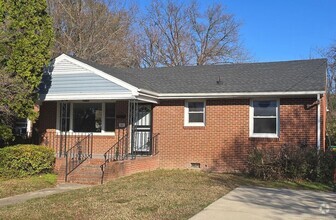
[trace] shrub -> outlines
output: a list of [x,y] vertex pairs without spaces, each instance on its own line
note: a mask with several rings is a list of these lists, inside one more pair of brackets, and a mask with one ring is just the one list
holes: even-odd
[[26,176],[52,172],[55,159],[53,150],[43,146],[29,145],[17,145],[15,146],[7,147],[0,149],[0,176],[7,177],[22,177]]
[[280,156],[274,151],[275,149],[273,148],[253,148],[252,152],[250,152],[248,162],[248,171],[250,175],[257,178],[264,179],[262,180],[276,179],[280,178],[279,174],[279,168],[278,161],[277,157]]
[[249,155],[248,162],[248,173],[252,176],[260,179],[267,180],[288,179],[293,180],[302,179],[325,183],[329,183],[333,181],[333,174],[336,167],[336,161],[335,152],[329,151],[331,150],[317,152],[316,148],[305,146],[295,146],[283,145],[281,148],[269,147],[253,148]]

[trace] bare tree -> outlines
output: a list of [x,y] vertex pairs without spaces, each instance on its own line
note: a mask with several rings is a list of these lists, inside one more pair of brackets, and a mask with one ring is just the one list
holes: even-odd
[[214,4],[208,7],[204,13],[196,2],[181,3],[171,0],[166,1],[158,0],[154,0],[148,9],[145,18],[142,23],[144,30],[142,42],[143,61],[142,63],[144,67],[166,66],[193,65],[198,65],[213,64],[227,62],[240,62],[247,59],[247,54],[239,41],[239,32],[240,24],[235,20],[233,15],[226,13],[222,4]]
[[141,41],[144,43],[142,44],[143,50],[143,63],[145,67],[153,67],[162,65],[165,66],[177,66],[188,65],[191,58],[190,55],[191,50],[190,31],[186,5],[168,0],[167,2],[158,0],[153,0],[142,23],[142,26],[144,30],[144,37]]
[[331,44],[329,48],[325,51],[324,55],[328,60],[328,88],[330,92],[330,93],[335,94],[336,92],[336,53],[336,41],[332,44]]
[[131,27],[134,15],[134,8],[125,6],[121,1],[113,0],[49,0],[49,10],[54,20],[54,25],[56,37],[56,44],[54,50],[54,54],[66,53],[86,59],[90,61],[113,66],[139,66],[137,56],[134,56],[133,50],[135,49],[135,38],[131,31]]
[[327,102],[328,106],[327,123],[327,128],[328,144],[335,145],[336,143],[336,41],[327,48],[318,50],[318,53],[324,57],[326,57],[328,62],[327,81]]
[[189,13],[191,25],[192,39],[192,47],[196,60],[197,65],[213,64],[227,62],[238,62],[246,59],[246,56],[239,41],[239,32],[240,24],[235,19],[233,15],[225,12],[223,5],[219,4],[215,4],[208,7],[205,13],[202,14],[196,2],[194,2],[189,9]]

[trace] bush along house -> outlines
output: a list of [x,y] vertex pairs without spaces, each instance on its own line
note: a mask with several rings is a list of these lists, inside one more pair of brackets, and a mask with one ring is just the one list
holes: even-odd
[[160,168],[192,168],[223,172],[240,172],[246,168],[248,155],[252,148],[260,146],[307,145],[322,151],[325,147],[326,117],[326,59],[321,59],[258,63],[173,67],[140,69],[112,68],[89,62],[63,54],[54,59],[45,73],[40,88],[40,117],[34,128],[39,132],[39,143],[54,148],[57,158],[55,169],[59,174],[59,181],[87,183],[98,183],[132,173]]

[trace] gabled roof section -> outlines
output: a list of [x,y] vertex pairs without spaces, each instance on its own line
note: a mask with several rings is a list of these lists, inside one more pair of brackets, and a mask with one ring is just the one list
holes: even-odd
[[[313,59],[309,60],[284,61],[276,62],[252,63],[197,66],[188,66],[136,69],[127,68],[120,69],[112,68],[93,63],[91,65],[103,71],[135,86],[142,91],[148,91],[161,97],[171,94],[175,94],[179,95],[186,94],[255,94],[263,93],[286,94],[311,94],[324,93],[326,86],[326,73],[327,63],[326,59]],[[219,78],[224,83],[218,84],[217,82]]]
[[[48,74],[44,75],[40,96],[46,100],[59,100],[90,99],[126,99],[135,98],[155,102],[160,99],[212,98],[274,96],[294,96],[324,94],[326,87],[326,72],[327,64],[326,59],[318,59],[274,62],[195,66],[185,66],[141,69],[133,68],[115,68],[97,64],[63,54],[56,58]],[[216,83],[220,79],[221,83]]]
[[138,95],[138,88],[115,77],[101,71],[89,65],[64,54],[55,59],[43,76],[42,82],[40,86],[40,99],[44,101],[59,100],[93,100],[116,99],[131,99]]

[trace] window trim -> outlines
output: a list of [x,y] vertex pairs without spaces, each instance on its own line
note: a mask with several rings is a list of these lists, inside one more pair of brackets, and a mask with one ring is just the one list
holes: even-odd
[[[115,103],[115,101],[98,101],[94,100],[89,102],[79,101],[63,101],[69,103],[70,103],[70,125],[68,133],[73,134],[82,134],[91,133],[96,136],[115,136],[115,132],[109,132],[105,131],[105,104],[108,103]],[[98,103],[102,105],[102,127],[101,132],[74,132],[73,129],[73,104],[75,103]],[[63,131],[60,131],[60,105],[61,101],[57,101],[57,105],[56,130],[56,134],[67,133]],[[116,117],[116,111],[115,113],[115,119]],[[116,125],[115,128],[116,130]]]
[[[280,99],[278,98],[266,98],[264,99],[250,99],[249,114],[249,137],[256,138],[279,138],[280,128]],[[254,111],[253,102],[256,101],[275,101],[276,103],[276,133],[273,134],[269,133],[254,133],[253,129],[254,127]]]
[[[184,126],[189,126],[203,127],[205,126],[206,118],[206,100],[185,100],[184,111]],[[202,102],[203,104],[203,122],[189,122],[189,110],[188,103],[191,102]]]

